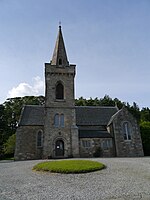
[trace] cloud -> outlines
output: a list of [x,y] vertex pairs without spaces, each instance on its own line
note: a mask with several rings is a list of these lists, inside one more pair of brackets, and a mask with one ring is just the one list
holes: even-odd
[[14,87],[9,91],[8,92],[7,98],[21,97],[26,96],[34,96],[43,95],[44,93],[44,81],[38,76],[37,76],[33,78],[33,84],[31,85],[27,83],[21,83],[16,87]]

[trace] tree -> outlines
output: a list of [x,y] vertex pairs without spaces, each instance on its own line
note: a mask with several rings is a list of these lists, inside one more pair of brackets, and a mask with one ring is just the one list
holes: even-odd
[[7,99],[1,106],[0,104],[0,154],[3,154],[4,144],[8,139],[11,135],[15,134],[19,120],[22,108],[25,105],[43,105],[45,102],[45,98],[42,96],[37,96],[39,97],[33,96],[24,96],[26,97],[21,97],[11,98]]
[[144,155],[148,156],[149,154],[150,156],[150,122],[148,122],[144,121],[140,123],[140,127],[142,142],[143,143]]
[[147,106],[147,108],[142,108],[141,113],[141,121],[150,121],[150,110]]
[[0,155],[3,154],[3,146],[4,142],[8,139],[9,131],[9,129],[7,125],[7,119],[5,115],[5,109],[4,105],[0,105]]
[[39,97],[33,96],[24,96],[26,97],[22,97],[10,98],[5,101],[4,104],[3,103],[5,110],[4,108],[5,115],[7,119],[7,123],[11,130],[12,130],[12,134],[14,134],[16,130],[17,125],[19,120],[21,111],[23,106],[26,105],[43,105],[45,102],[45,98],[42,96],[37,96]]
[[79,97],[81,98],[75,100],[75,105],[78,106],[86,106],[86,99],[83,98],[83,97]]
[[7,154],[14,154],[15,150],[16,136],[14,133],[13,136],[12,134],[4,144],[4,153]]
[[115,106],[115,103],[112,98],[109,97],[109,95],[105,95],[104,97],[100,99],[100,106]]
[[113,100],[116,106],[120,109],[124,106],[125,106],[125,103],[120,101],[119,99],[115,98],[113,99],[115,100]]
[[140,110],[138,106],[134,101],[132,106],[131,107],[129,103],[127,103],[127,106],[126,106],[130,113],[135,117],[138,122],[140,122],[141,115]]

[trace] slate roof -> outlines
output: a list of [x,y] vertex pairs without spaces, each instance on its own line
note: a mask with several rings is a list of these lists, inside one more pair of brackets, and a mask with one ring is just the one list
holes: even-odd
[[[75,106],[76,112],[76,118],[77,126],[101,126],[105,125],[106,126],[113,115],[117,112],[117,108],[115,107],[100,107],[96,106],[90,107],[92,106],[87,106],[81,107],[83,106],[77,106],[76,108]],[[19,125],[44,125],[44,106],[34,105],[27,105],[23,108],[20,120]]]
[[108,125],[110,125],[118,114],[122,111],[122,109],[118,111],[111,117],[109,123],[108,121]]
[[31,105],[26,105],[22,110],[21,116],[20,118],[19,125],[44,125],[44,108],[43,106]]
[[116,107],[108,107],[90,106],[80,106],[76,107],[76,117],[77,125],[107,125],[111,117],[118,111]]

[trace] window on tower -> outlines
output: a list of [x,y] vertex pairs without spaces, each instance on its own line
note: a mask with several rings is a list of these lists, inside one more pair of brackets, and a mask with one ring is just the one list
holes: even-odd
[[54,125],[55,127],[59,127],[59,114],[55,114],[54,119]]
[[55,114],[54,119],[54,126],[57,127],[64,127],[64,114],[57,114],[59,113]]
[[64,114],[61,114],[60,117],[60,126],[63,127],[64,127]]
[[64,87],[62,83],[58,83],[56,86],[56,99],[64,99]]

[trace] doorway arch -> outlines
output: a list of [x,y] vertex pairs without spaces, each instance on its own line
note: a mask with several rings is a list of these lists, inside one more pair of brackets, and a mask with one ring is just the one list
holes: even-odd
[[60,139],[58,139],[57,141],[56,139],[55,146],[55,156],[58,157],[63,157],[64,155],[64,141]]

